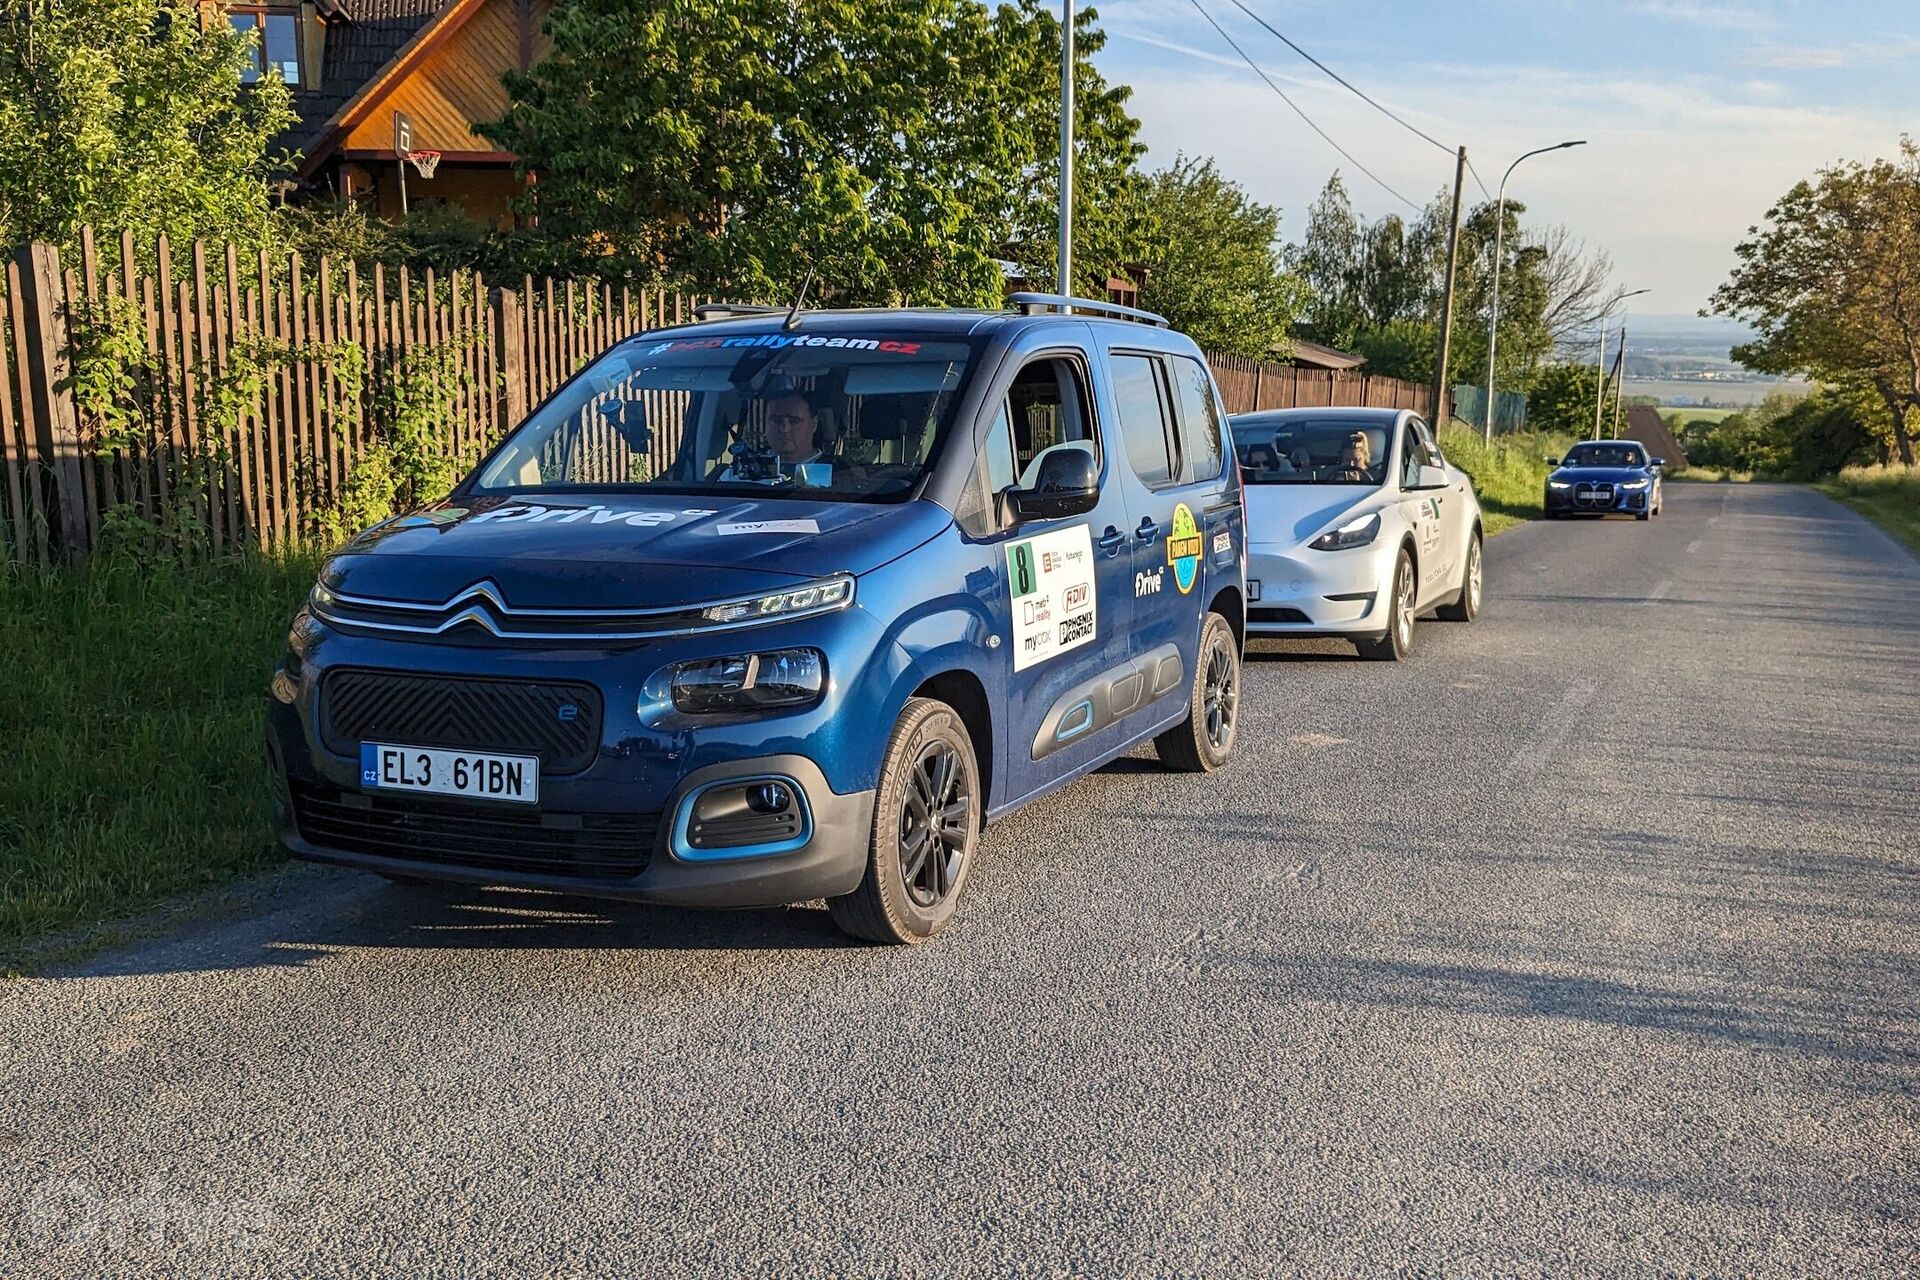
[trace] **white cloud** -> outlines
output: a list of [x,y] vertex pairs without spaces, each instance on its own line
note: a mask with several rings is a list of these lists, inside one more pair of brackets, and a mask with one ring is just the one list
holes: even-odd
[[1759,31],[1774,29],[1779,25],[1773,17],[1742,5],[1702,2],[1698,0],[1641,0],[1630,7],[1629,12],[1718,29]]

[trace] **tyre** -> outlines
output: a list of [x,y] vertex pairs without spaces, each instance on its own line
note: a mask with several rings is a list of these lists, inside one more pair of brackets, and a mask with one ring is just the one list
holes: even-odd
[[974,746],[957,712],[940,701],[918,698],[909,701],[895,725],[882,763],[864,878],[852,893],[827,900],[832,920],[842,931],[861,940],[889,944],[916,944],[930,940],[952,923],[972,867],[984,803]]
[[1356,640],[1355,645],[1362,658],[1379,661],[1399,661],[1408,655],[1412,645],[1414,623],[1415,577],[1411,556],[1404,548],[1397,558],[1392,587],[1389,596],[1389,609],[1386,632],[1380,637]]
[[1642,511],[1635,514],[1636,521],[1644,522],[1650,520],[1651,516],[1651,511]]
[[1442,620],[1458,622],[1471,622],[1477,617],[1482,601],[1484,579],[1482,537],[1476,532],[1470,541],[1460,594],[1456,602],[1438,607],[1437,616]]
[[1230,624],[1218,613],[1209,613],[1203,625],[1190,692],[1189,715],[1182,723],[1156,736],[1154,744],[1159,759],[1168,769],[1183,772],[1210,772],[1224,764],[1231,754],[1237,733],[1238,701],[1241,689],[1240,648]]

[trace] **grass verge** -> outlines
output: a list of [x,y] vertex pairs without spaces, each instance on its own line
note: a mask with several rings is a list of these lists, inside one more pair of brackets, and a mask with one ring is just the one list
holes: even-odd
[[1851,467],[1816,485],[1820,490],[1865,516],[1920,554],[1920,466]]
[[1690,465],[1683,469],[1668,472],[1664,477],[1668,481],[1691,483],[1747,483],[1754,479],[1753,473],[1720,468],[1704,467]]
[[271,861],[262,727],[266,682],[292,616],[314,578],[316,559],[244,557],[191,566],[102,556],[84,569],[48,572],[0,569],[0,724],[8,727],[6,750],[0,754],[0,966],[5,966],[25,940],[77,924],[136,913],[175,895],[215,885]]
[[1545,479],[1552,469],[1546,459],[1561,457],[1574,441],[1570,437],[1541,433],[1521,433],[1496,437],[1489,445],[1475,429],[1455,425],[1442,431],[1439,443],[1447,459],[1471,476],[1482,510],[1485,530],[1489,536],[1522,522],[1541,518]]

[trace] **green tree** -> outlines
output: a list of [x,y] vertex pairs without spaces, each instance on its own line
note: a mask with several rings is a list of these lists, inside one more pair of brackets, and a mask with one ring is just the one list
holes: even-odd
[[[1036,0],[989,8],[972,0],[568,0],[547,19],[553,53],[527,73],[508,76],[509,111],[486,131],[537,177],[534,197],[543,229],[615,271],[747,296],[788,298],[809,270],[819,276],[821,295],[839,302],[985,302],[999,297],[1002,256],[1051,277],[1059,25]],[[1091,280],[1137,255],[1145,205],[1133,193],[1137,125],[1123,110],[1127,90],[1105,86],[1088,61],[1101,42],[1090,11],[1080,38],[1076,256]]]
[[1920,407],[1920,146],[1903,137],[1898,159],[1834,165],[1795,185],[1737,247],[1738,265],[1712,298],[1712,310],[1747,320],[1759,333],[1755,341],[1735,349],[1735,358],[1752,368],[1775,373],[1802,373],[1839,386],[1873,389],[1886,409],[1894,453],[1903,464],[1915,461],[1909,414]]
[[1334,347],[1348,348],[1372,321],[1361,298],[1356,278],[1365,242],[1364,232],[1339,173],[1335,172],[1309,209],[1304,238],[1288,251],[1287,260],[1292,270],[1304,281],[1310,293],[1300,326],[1305,336]]
[[9,251],[36,238],[70,248],[84,223],[108,234],[130,229],[144,246],[160,231],[179,241],[207,235],[250,245],[268,241],[275,223],[268,183],[288,166],[289,156],[268,154],[271,138],[294,121],[287,89],[274,74],[243,90],[242,74],[251,64],[251,37],[237,33],[214,9],[203,26],[199,8],[188,0],[19,0],[0,7],[0,239]]
[[1279,256],[1279,210],[1252,200],[1243,188],[1223,177],[1212,160],[1177,156],[1172,166],[1149,177],[1146,191],[1155,229],[1146,258],[1148,273],[1142,293],[1142,305],[1161,313],[1205,348],[1261,358],[1286,341],[1293,322],[1307,299],[1304,284],[1284,269]]
[[1529,430],[1585,437],[1592,433],[1598,385],[1595,369],[1591,365],[1568,363],[1545,365],[1540,369],[1528,394],[1527,422]]

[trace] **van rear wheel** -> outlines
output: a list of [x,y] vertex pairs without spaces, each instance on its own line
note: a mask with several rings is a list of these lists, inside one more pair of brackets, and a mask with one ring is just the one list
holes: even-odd
[[917,697],[908,702],[894,728],[880,771],[865,877],[851,893],[827,900],[830,913],[839,929],[861,940],[890,944],[915,944],[928,941],[952,923],[972,867],[984,804],[974,747],[959,715],[943,702]]
[[1210,772],[1224,764],[1231,754],[1238,728],[1238,706],[1241,689],[1240,648],[1230,624],[1218,613],[1209,613],[1203,626],[1190,693],[1189,715],[1184,722],[1156,736],[1154,743],[1157,755],[1165,767],[1182,772]]

